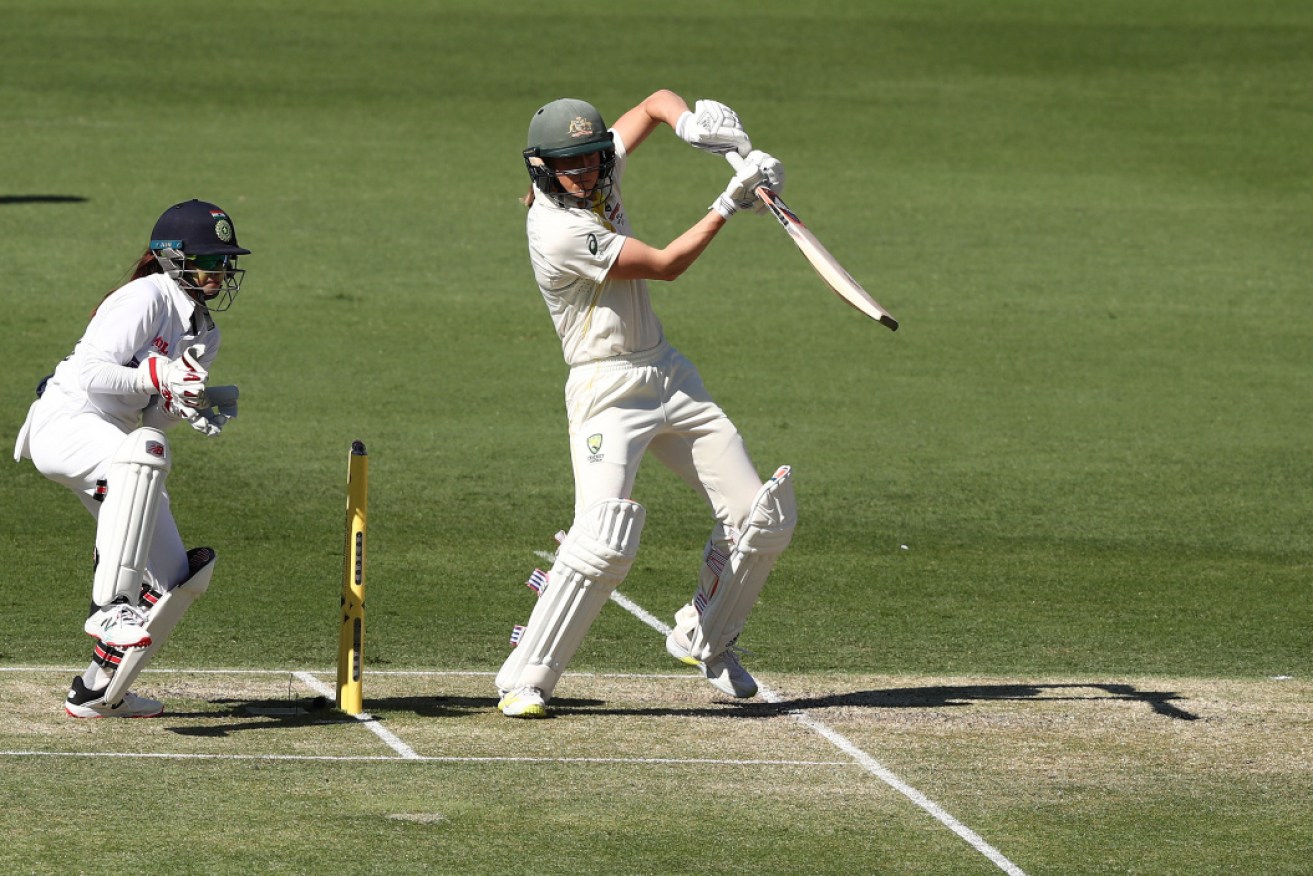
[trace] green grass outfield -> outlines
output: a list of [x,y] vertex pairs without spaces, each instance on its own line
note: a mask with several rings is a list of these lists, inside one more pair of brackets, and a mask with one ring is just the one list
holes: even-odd
[[[1295,0],[664,3],[658,11],[580,3],[85,3],[0,0],[1,444],[10,447],[36,382],[74,345],[91,307],[135,259],[163,207],[196,196],[228,209],[251,256],[213,380],[242,386],[242,416],[217,440],[177,431],[170,491],[183,538],[219,550],[215,581],[138,687],[167,699],[173,718],[128,724],[63,720],[61,687],[84,660],[92,521],[72,497],[24,463],[0,476],[0,703],[14,720],[0,723],[1,865],[25,873],[129,868],[149,872],[754,872],[1299,873],[1313,856],[1313,457],[1313,304],[1312,9]],[[524,254],[521,147],[531,111],[558,95],[591,99],[609,120],[659,86],[735,106],[758,145],[786,162],[788,203],[903,325],[892,335],[834,299],[768,218],[738,217],[684,279],[653,289],[664,327],[743,431],[760,470],[793,464],[802,521],[743,636],[752,667],[780,700],[730,705],[665,657],[657,632],[618,605],[603,612],[562,685],[556,721],[512,723],[492,712],[491,677],[533,598],[521,583],[568,521],[571,498],[562,396],[566,368]],[[306,707],[334,662],[347,451],[355,438],[370,447],[368,708],[417,758],[405,757],[362,724]],[[638,478],[649,524],[624,596],[666,622],[688,595],[709,517],[676,478],[652,464]],[[662,245],[692,223],[728,180],[728,167],[663,133],[635,156],[624,190],[640,237]],[[145,833],[97,858],[108,798],[126,796],[186,837]],[[886,768],[1004,857],[1001,866],[880,777],[863,758]],[[857,754],[835,747],[807,719],[843,736]]]

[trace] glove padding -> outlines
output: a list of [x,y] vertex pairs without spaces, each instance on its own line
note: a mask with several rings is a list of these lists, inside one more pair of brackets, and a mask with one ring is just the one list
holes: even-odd
[[195,412],[198,419],[204,419],[214,430],[209,431],[192,420],[191,425],[196,429],[210,435],[218,434],[228,421],[236,417],[238,412],[238,387],[234,385],[208,386],[203,397]]
[[[763,177],[762,185],[770,189],[777,194],[782,194],[786,175],[782,162],[767,153],[755,149],[747,155],[745,161],[757,163],[761,170]],[[757,208],[759,212],[764,211],[766,206],[758,201]]]
[[200,433],[209,437],[217,436],[222,430],[223,422],[212,419],[209,414],[194,410],[188,410],[185,419],[191,427]]
[[153,352],[138,366],[140,391],[160,395],[165,411],[173,408],[195,408],[205,394],[205,382],[208,376],[207,370],[200,365],[200,358],[205,352],[204,344],[195,344],[188,348],[174,361]]
[[696,148],[718,154],[737,152],[741,155],[747,155],[751,149],[750,137],[743,128],[737,115],[731,108],[722,103],[712,100],[698,100],[693,111],[685,111],[677,120],[676,133],[683,140]]
[[219,435],[226,423],[237,415],[238,387],[231,385],[209,387],[197,407],[193,408],[167,402],[163,396],[153,397],[143,413],[143,425],[166,430],[184,421],[198,432],[207,436]]
[[736,161],[736,172],[726,189],[711,206],[727,220],[738,211],[753,209],[757,212],[765,212],[766,208],[756,191],[758,187],[765,186],[778,193],[785,181],[785,173],[782,163],[767,153],[753,150],[746,158]]

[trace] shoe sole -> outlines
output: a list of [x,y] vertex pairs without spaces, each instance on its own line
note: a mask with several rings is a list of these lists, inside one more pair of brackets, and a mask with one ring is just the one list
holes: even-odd
[[70,717],[80,719],[99,719],[104,718],[137,719],[147,719],[159,717],[164,713],[163,707],[159,711],[149,714],[104,714],[93,711],[88,714],[80,714],[74,711],[67,703],[65,707],[66,714]]
[[539,705],[525,707],[522,711],[510,711],[503,709],[503,715],[514,718],[525,718],[534,719],[547,717],[547,712],[545,706]]
[[148,635],[144,636],[139,640],[127,643],[122,643],[109,640],[89,631],[84,630],[90,636],[108,646],[116,649],[141,648],[149,647],[152,643],[152,638]]
[[535,718],[542,718],[547,717],[547,710],[545,704],[540,703],[522,704],[518,701],[510,699],[509,695],[503,695],[497,704],[497,708],[507,717]]

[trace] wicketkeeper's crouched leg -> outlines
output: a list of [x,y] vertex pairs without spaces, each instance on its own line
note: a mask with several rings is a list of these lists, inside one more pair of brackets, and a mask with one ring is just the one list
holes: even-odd
[[145,615],[139,606],[140,587],[146,572],[161,506],[165,503],[164,484],[171,469],[172,458],[167,437],[159,430],[142,427],[125,436],[108,466],[102,503],[97,514],[96,557],[92,596],[95,609],[86,620],[84,628],[87,633],[115,648],[143,648],[149,646],[150,638],[144,630]]
[[151,643],[145,647],[118,649],[102,640],[97,641],[92,662],[113,675],[103,689],[90,689],[82,676],[75,678],[65,705],[68,714],[75,717],[156,717],[164,711],[160,702],[131,693],[129,687],[166,641],[192,603],[208,590],[217,556],[211,548],[203,547],[187,551],[190,574],[184,581],[163,593],[147,584],[141,587],[142,608],[148,607],[144,628]]
[[540,717],[546,714],[545,705],[583,638],[616,587],[623,581],[636,555],[646,514],[642,506],[629,500],[611,499],[593,504],[580,515],[561,544],[549,576],[516,647],[495,678],[501,697],[498,708],[511,717]]

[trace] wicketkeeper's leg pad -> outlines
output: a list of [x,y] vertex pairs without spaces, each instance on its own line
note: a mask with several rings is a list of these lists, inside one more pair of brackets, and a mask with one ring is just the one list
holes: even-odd
[[552,570],[516,647],[497,675],[497,688],[508,692],[528,685],[541,689],[545,699],[550,697],[559,678],[614,589],[624,580],[637,554],[641,530],[645,520],[645,509],[633,501],[616,499],[597,502],[582,513],[560,545]]
[[693,605],[698,620],[690,631],[684,625],[693,618],[692,612],[681,611],[676,623],[691,643],[690,655],[703,662],[721,653],[737,639],[778,557],[790,543],[796,524],[796,504],[788,466],[781,466],[756,494],[744,526],[727,557],[720,549],[714,532],[705,552]]
[[166,479],[171,469],[172,454],[164,432],[143,426],[126,436],[115,453],[108,470],[105,497],[98,515],[96,538],[97,563],[93,581],[93,601],[99,606],[108,605],[122,598],[136,606],[147,565]]
[[194,601],[207,591],[217,558],[212,548],[193,548],[188,553],[189,566],[192,572],[188,579],[162,594],[150,609],[145,627],[151,637],[151,645],[145,648],[128,649],[120,653],[117,668],[103,696],[104,703],[115,704],[129,689],[144,667],[150,662]]

